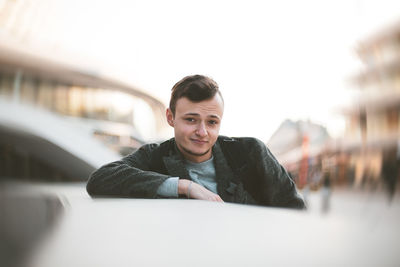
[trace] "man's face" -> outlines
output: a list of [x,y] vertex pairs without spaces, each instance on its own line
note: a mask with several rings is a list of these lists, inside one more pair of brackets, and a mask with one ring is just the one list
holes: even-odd
[[184,97],[177,100],[175,114],[174,116],[169,108],[167,111],[167,120],[170,126],[174,128],[175,141],[180,151],[187,160],[194,162],[202,162],[211,158],[212,152],[212,148],[218,137],[221,122],[223,114],[223,102],[220,96],[217,93],[213,98],[196,103],[190,101],[188,98]]

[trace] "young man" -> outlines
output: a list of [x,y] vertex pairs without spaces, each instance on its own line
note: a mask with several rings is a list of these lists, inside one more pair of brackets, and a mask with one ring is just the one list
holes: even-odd
[[176,198],[180,197],[222,202],[229,202],[281,207],[304,208],[304,202],[298,194],[294,183],[285,170],[277,161],[262,142],[253,138],[230,138],[219,135],[220,124],[223,116],[224,104],[222,96],[215,81],[205,76],[200,75],[186,76],[173,87],[169,107],[166,112],[168,124],[174,128],[174,138],[159,144],[146,144],[133,153],[120,160],[103,166],[92,174],[87,185],[87,191],[92,196],[109,196],[139,198]]

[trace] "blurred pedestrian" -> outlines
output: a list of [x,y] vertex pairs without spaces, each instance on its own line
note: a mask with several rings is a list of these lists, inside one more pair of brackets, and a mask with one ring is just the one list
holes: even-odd
[[396,147],[393,147],[384,153],[384,158],[382,168],[382,176],[386,186],[389,200],[390,202],[393,199],[396,189],[397,182],[399,178],[399,162],[398,155]]
[[324,214],[328,213],[330,209],[331,188],[331,176],[329,172],[325,172],[324,175],[322,182],[321,195],[321,212]]

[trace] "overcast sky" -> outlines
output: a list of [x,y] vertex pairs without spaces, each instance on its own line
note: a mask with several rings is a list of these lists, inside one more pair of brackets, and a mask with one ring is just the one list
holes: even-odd
[[350,91],[345,80],[360,71],[360,64],[353,51],[358,42],[400,19],[400,1],[366,1],[356,0],[340,1],[294,0],[272,1],[213,1],[209,0],[197,1],[178,0],[166,1],[138,1],[60,0],[59,14],[56,18],[56,32],[57,47],[95,59],[101,72],[124,79],[157,97],[167,105],[171,87],[184,76],[197,73],[211,76],[219,83],[226,104],[221,133],[232,136],[255,136],[266,142],[284,119],[308,119],[324,125],[334,135],[338,135],[345,125],[336,108],[348,104]]

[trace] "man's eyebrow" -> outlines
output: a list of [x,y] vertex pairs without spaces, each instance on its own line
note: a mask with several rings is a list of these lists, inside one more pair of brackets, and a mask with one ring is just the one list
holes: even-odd
[[209,117],[220,119],[220,117],[216,115],[210,115]]
[[[196,113],[185,113],[184,116],[200,116],[200,114]],[[221,118],[217,115],[209,115],[208,117],[219,119]]]
[[184,116],[200,116],[200,114],[196,113],[185,113]]

